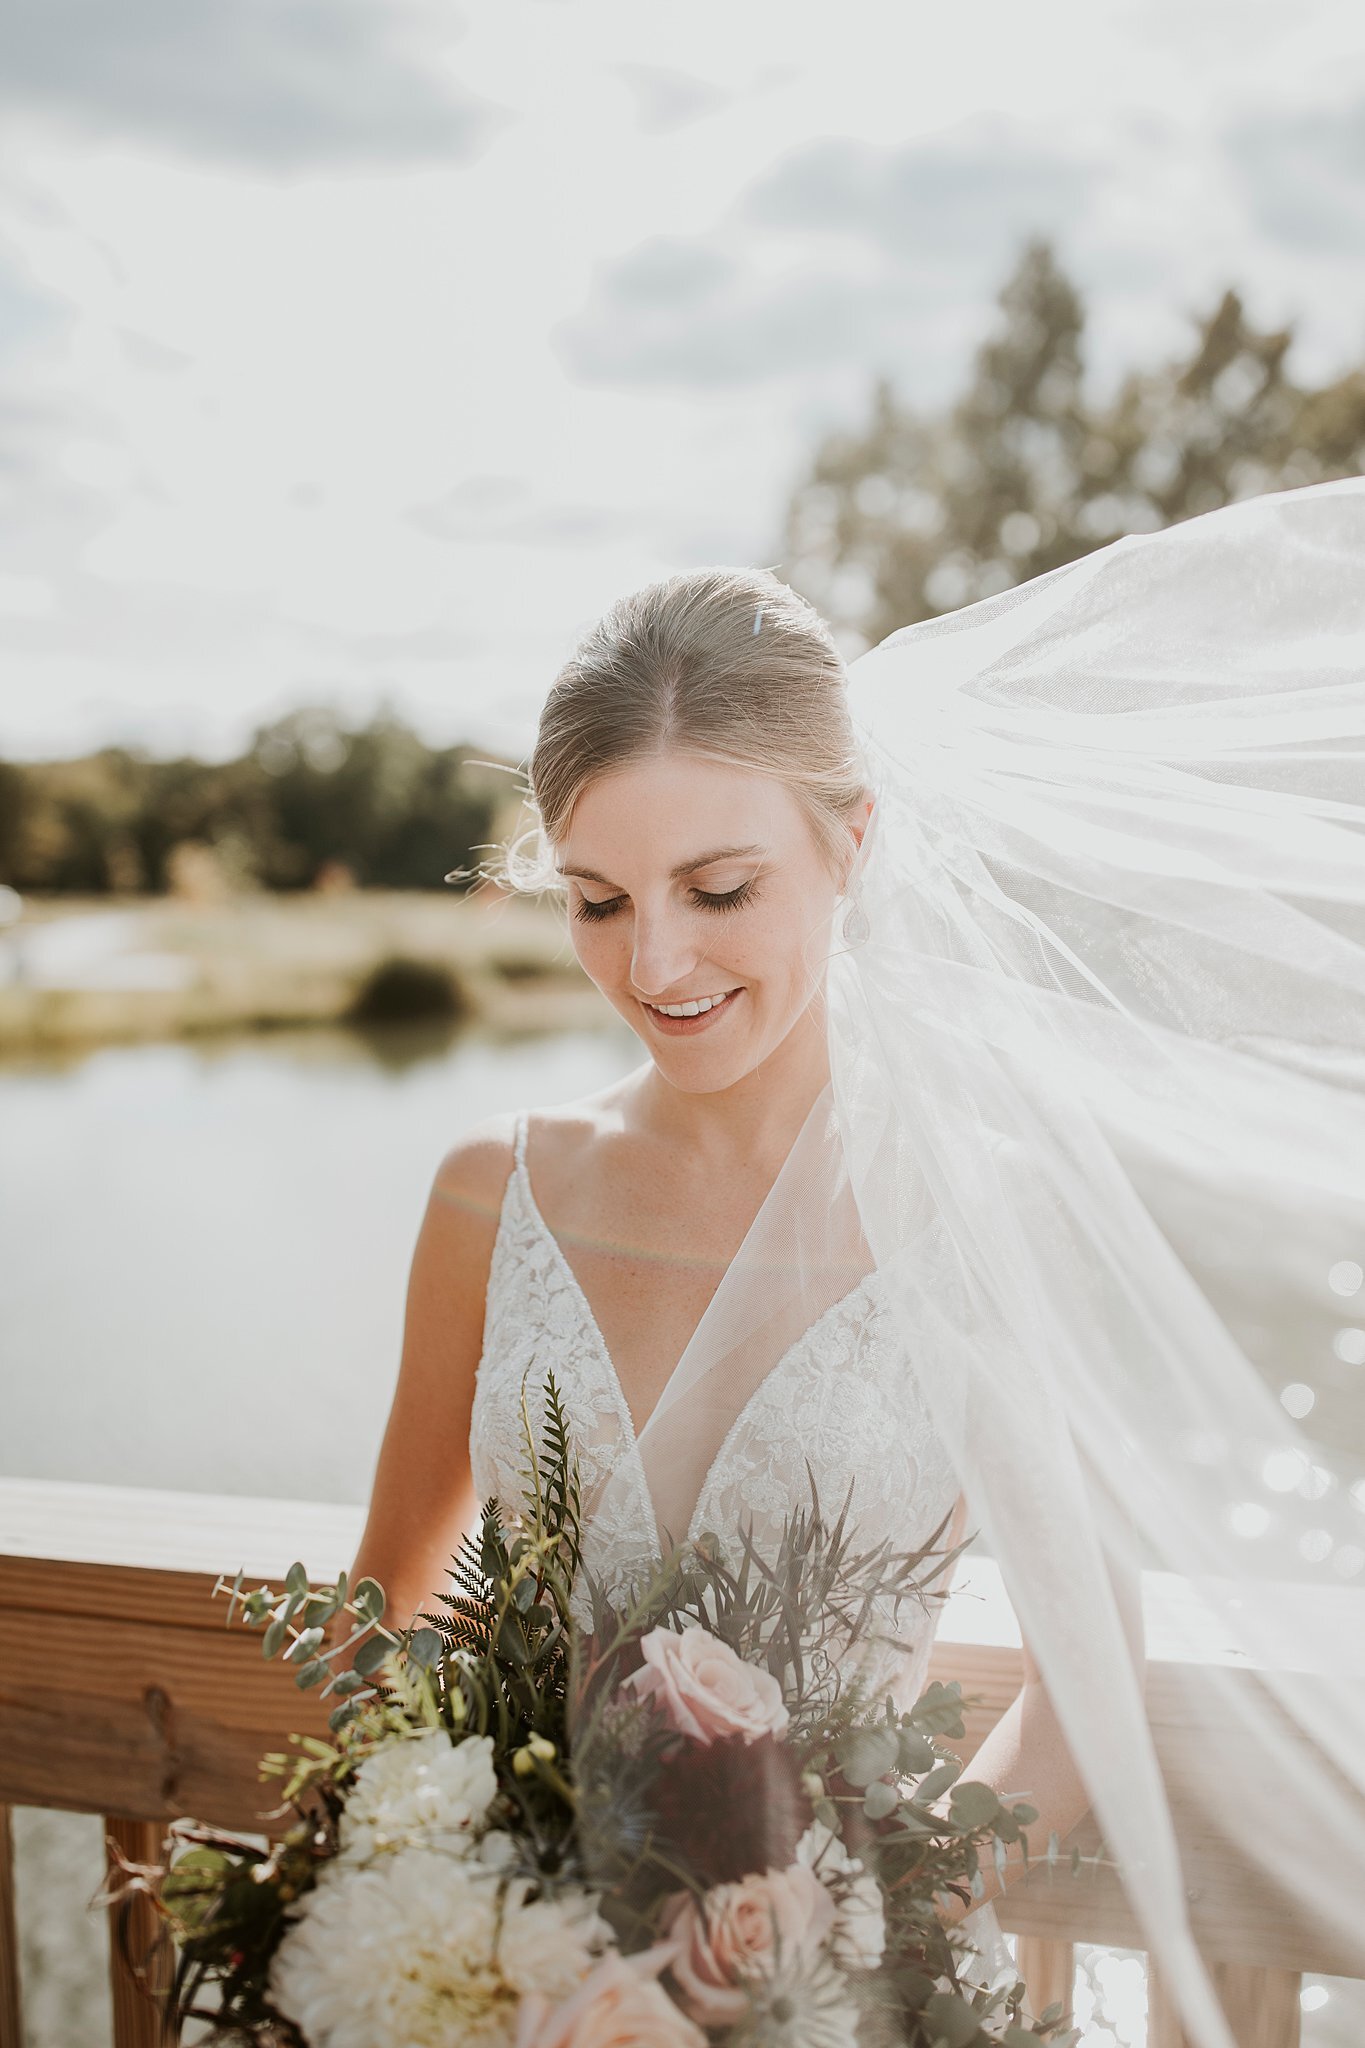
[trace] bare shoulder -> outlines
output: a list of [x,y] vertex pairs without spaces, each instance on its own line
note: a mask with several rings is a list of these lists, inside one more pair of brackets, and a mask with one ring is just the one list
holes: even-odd
[[436,1168],[432,1190],[432,1207],[445,1207],[468,1218],[479,1217],[496,1221],[514,1161],[517,1111],[503,1111],[491,1115],[469,1126],[444,1154]]
[[587,1096],[527,1114],[527,1150],[538,1185],[543,1178],[557,1182],[570,1181],[596,1156],[612,1151],[625,1130],[624,1108],[634,1076],[628,1076]]

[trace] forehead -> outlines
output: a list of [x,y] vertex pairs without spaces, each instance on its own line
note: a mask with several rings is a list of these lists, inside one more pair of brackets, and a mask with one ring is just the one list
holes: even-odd
[[610,863],[644,865],[664,871],[713,847],[759,844],[775,849],[789,846],[806,823],[792,793],[774,776],[694,756],[670,753],[634,762],[593,779],[579,796],[556,852],[561,866],[585,863],[610,873]]

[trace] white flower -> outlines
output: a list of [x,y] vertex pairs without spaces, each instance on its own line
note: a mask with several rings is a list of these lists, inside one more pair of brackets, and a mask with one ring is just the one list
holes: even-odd
[[753,2004],[739,2031],[742,2040],[762,2043],[764,2048],[848,2048],[858,2037],[860,2014],[857,2003],[848,1995],[847,1981],[826,1955],[813,1964],[798,1958],[771,1978],[751,1980],[749,1988]]
[[505,1872],[517,1859],[517,1849],[512,1836],[502,1829],[491,1829],[483,1835],[472,1852],[472,1859],[492,1873]]
[[523,1991],[533,1985],[554,1999],[568,1996],[588,1972],[610,1931],[588,1894],[576,1890],[555,1901],[527,1901],[528,1878],[504,1884],[476,1856],[458,1857],[411,1847],[363,1866],[338,1858],[323,1867],[316,1887],[304,1896],[271,1964],[267,1988],[274,2004],[300,2027],[312,2048],[488,2048],[513,2048]]
[[339,1822],[340,1857],[362,1865],[385,1853],[418,1846],[458,1854],[465,1852],[479,1832],[497,1790],[491,1737],[470,1737],[455,1743],[440,1729],[386,1743],[361,1762]]
[[567,1888],[554,1898],[526,1901],[526,1892],[534,1886],[531,1878],[517,1877],[507,1884],[502,1935],[498,1947],[498,1959],[504,1978],[520,1992],[539,1992],[554,1998],[566,1997],[584,1976],[592,1960],[614,1941],[610,1924],[598,1914],[596,1896],[577,1888]]
[[838,1834],[818,1820],[811,1823],[796,1846],[795,1861],[812,1868],[831,1893],[837,1907],[830,1947],[836,1960],[846,1968],[874,1968],[881,1962],[885,1947],[885,1918],[882,1891],[874,1875],[866,1871],[860,1859],[850,1856]]
[[269,1998],[302,2030],[312,2048],[377,2048],[377,2043],[403,2043],[405,2048],[507,2048],[514,2038],[517,1998],[495,1964],[499,1896],[496,1881],[465,1862],[440,1854],[410,1849],[362,1866],[336,1859],[324,1866],[315,1889],[301,1897],[298,1920],[288,1929],[272,1961],[268,1981]]
[[881,1889],[875,1878],[858,1867],[859,1875],[850,1878],[842,1895],[836,1897],[836,1920],[831,1946],[835,1958],[846,1968],[876,1968],[882,1960],[886,1941],[884,1905]]

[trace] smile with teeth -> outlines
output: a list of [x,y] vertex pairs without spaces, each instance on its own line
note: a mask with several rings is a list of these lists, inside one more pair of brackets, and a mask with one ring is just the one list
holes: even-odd
[[739,991],[732,989],[718,994],[690,1000],[684,1003],[667,1005],[648,1003],[648,1007],[670,1017],[689,1017],[704,1013],[725,1001],[728,996]]

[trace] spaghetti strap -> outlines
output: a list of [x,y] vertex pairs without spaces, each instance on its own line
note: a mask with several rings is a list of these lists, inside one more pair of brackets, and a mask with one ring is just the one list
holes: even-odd
[[527,1130],[527,1112],[523,1109],[517,1112],[514,1139],[514,1153],[516,1165],[524,1171]]

